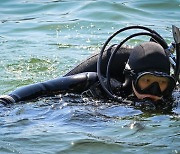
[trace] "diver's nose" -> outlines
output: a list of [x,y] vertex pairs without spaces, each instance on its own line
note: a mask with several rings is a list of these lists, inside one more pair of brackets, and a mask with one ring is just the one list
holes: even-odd
[[154,84],[153,82],[150,88],[151,93],[152,95],[156,95],[161,94],[161,90],[158,82],[154,82]]

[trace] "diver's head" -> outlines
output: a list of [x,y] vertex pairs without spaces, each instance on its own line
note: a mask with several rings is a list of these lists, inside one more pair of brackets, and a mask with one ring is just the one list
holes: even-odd
[[162,46],[154,42],[146,42],[136,46],[131,53],[127,64],[126,65],[125,72],[129,72],[129,74],[131,77],[133,91],[136,96],[140,99],[149,98],[155,101],[160,100],[161,98],[170,96],[176,84],[174,79],[170,74],[170,64],[169,59],[164,50]]

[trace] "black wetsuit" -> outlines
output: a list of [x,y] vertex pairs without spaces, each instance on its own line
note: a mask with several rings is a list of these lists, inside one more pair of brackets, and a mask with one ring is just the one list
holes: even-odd
[[[48,96],[65,92],[81,93],[90,89],[90,93],[95,96],[102,96],[102,95],[98,93],[103,93],[99,84],[97,74],[97,64],[98,54],[95,54],[77,66],[62,77],[61,77],[51,80],[44,82],[33,84],[18,88],[9,94],[7,95],[0,96],[0,101],[3,103],[10,103],[29,100],[32,99],[42,96]],[[124,81],[124,77],[123,72],[125,65],[128,59],[130,53],[132,49],[128,47],[123,47],[118,51],[114,60],[112,64],[111,72],[111,76],[113,79],[114,87],[118,87],[118,82],[119,84]],[[112,45],[105,53],[103,56],[102,61],[102,74],[104,75],[106,70],[107,62],[114,48]]]

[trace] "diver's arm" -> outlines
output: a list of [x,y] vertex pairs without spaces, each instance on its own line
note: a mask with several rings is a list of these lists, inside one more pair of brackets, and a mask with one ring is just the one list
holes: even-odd
[[42,96],[48,95],[57,94],[61,92],[73,92],[80,93],[87,89],[94,83],[99,80],[98,79],[97,74],[94,72],[84,72],[86,73],[82,73],[70,76],[62,77],[44,82],[33,84],[18,88],[12,92],[8,95],[4,95],[0,96],[0,102],[4,104],[8,104],[17,102],[22,101],[24,101],[36,98]]

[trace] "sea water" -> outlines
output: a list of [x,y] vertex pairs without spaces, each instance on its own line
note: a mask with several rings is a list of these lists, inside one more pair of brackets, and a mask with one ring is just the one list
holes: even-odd
[[[95,53],[98,53],[106,39],[114,32],[123,27],[133,25],[139,25],[146,26],[155,30],[161,34],[169,44],[173,39],[171,29],[172,24],[180,27],[180,0],[153,0],[149,1],[145,0],[72,0],[0,0],[0,95],[7,94],[18,87],[29,84],[48,80],[61,76],[85,59]],[[180,96],[178,88],[173,94],[175,105],[169,112],[163,110],[159,111],[143,110],[139,108],[115,102],[105,102],[82,97],[74,94],[58,95],[54,97],[40,98],[39,99],[6,106],[1,106],[0,111],[0,153],[15,153],[22,154],[43,153],[52,154],[56,153],[63,154],[85,154],[138,153],[160,153],[164,154],[175,153],[180,153],[180,121],[179,117],[180,109],[179,104]],[[129,45],[135,45],[141,42],[149,40],[149,37],[138,37],[128,42]],[[118,43],[124,38],[135,31],[130,31],[116,37],[112,43]]]

